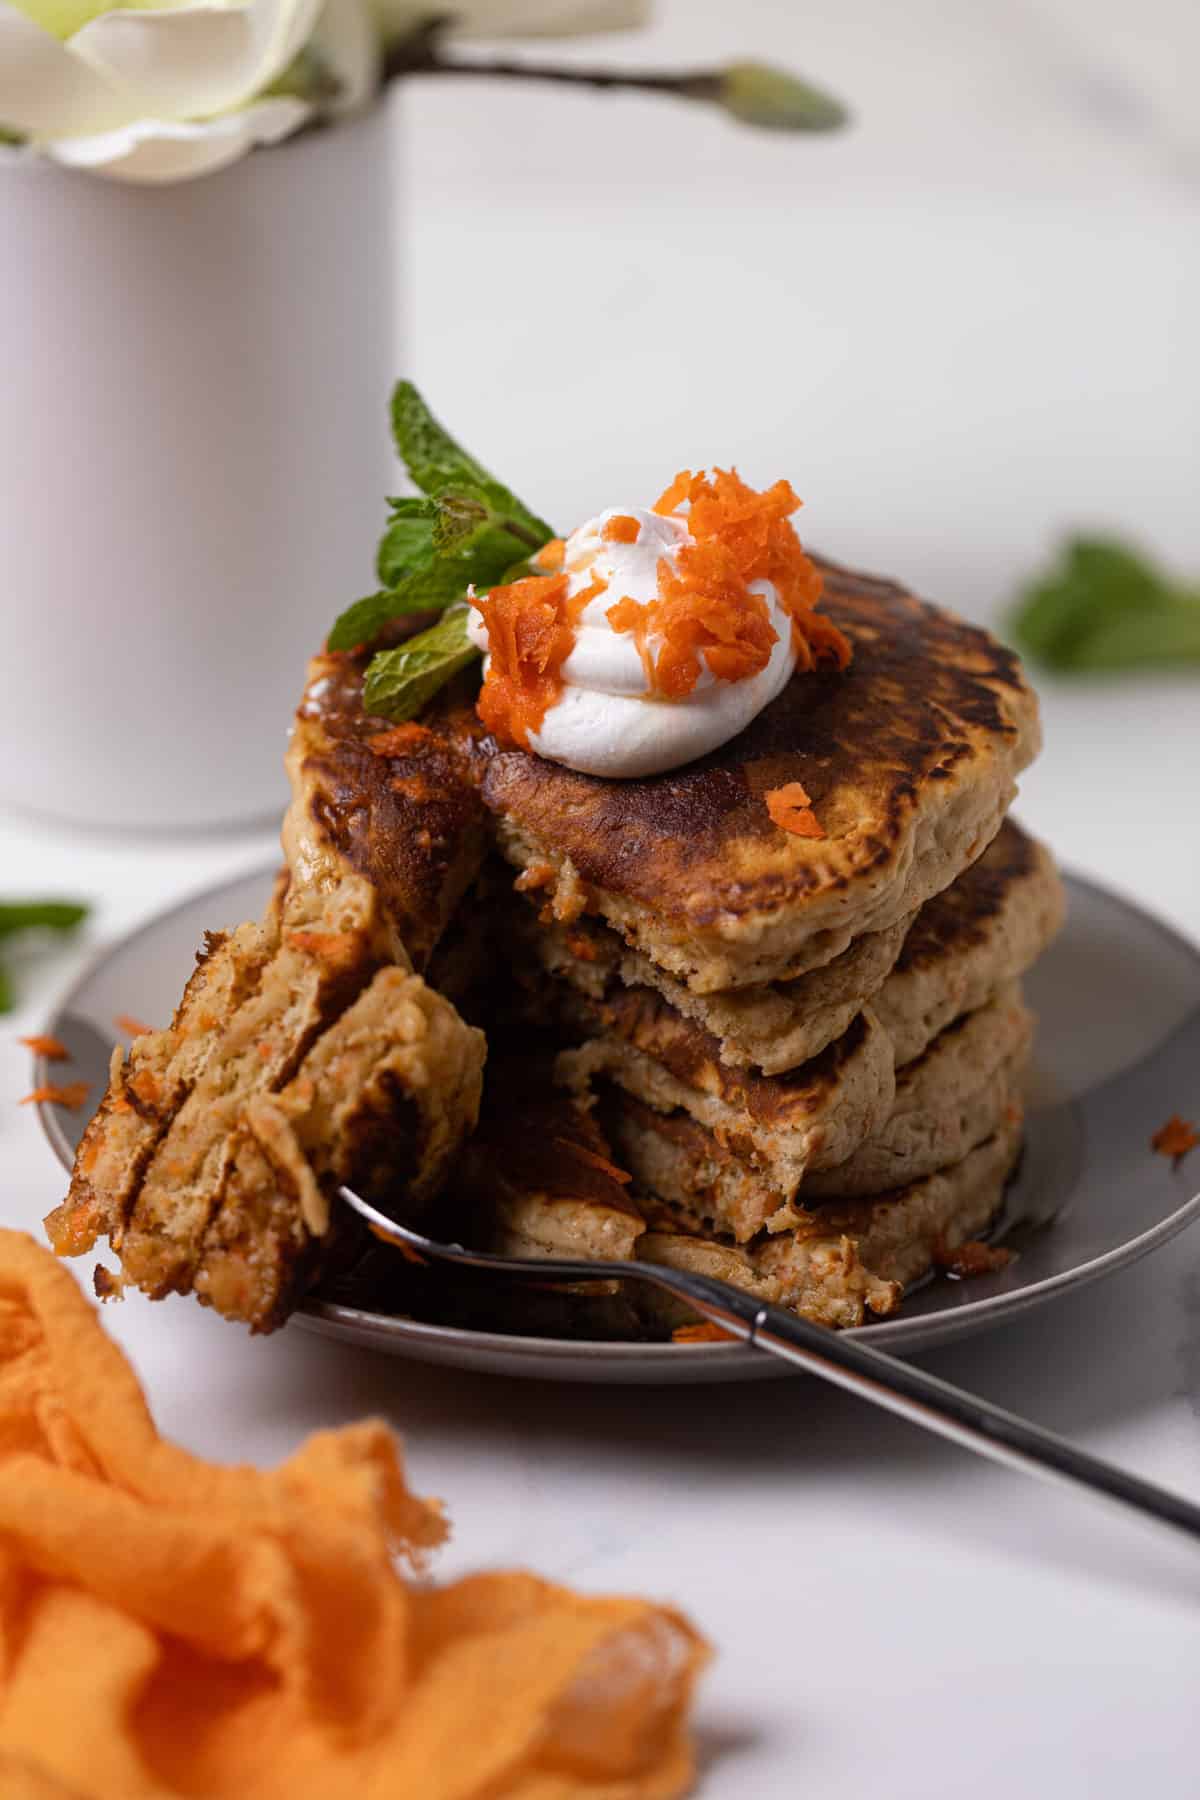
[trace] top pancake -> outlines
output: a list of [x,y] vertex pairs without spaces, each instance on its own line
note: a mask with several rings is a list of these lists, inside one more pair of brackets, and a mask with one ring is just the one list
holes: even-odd
[[[1015,778],[1040,745],[1037,703],[1015,656],[984,632],[881,581],[826,565],[825,611],[852,639],[855,657],[848,671],[800,675],[744,732],[708,758],[658,777],[620,781],[584,776],[532,755],[476,740],[481,791],[509,860],[543,875],[560,914],[584,906],[605,916],[635,946],[698,993],[786,978],[829,961],[863,932],[887,929],[954,880],[994,836],[1015,792]],[[796,780],[803,784],[826,836],[805,839],[776,827],[766,811],[765,793]]]

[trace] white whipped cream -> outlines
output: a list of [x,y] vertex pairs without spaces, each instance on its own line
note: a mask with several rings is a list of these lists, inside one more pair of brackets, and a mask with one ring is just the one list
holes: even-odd
[[[767,665],[757,674],[734,682],[716,679],[704,661],[694,689],[686,696],[671,700],[652,692],[633,633],[613,631],[607,611],[625,597],[644,604],[657,598],[659,559],[675,564],[681,549],[693,541],[685,518],[636,507],[613,507],[582,525],[566,541],[565,562],[569,596],[580,593],[598,576],[607,586],[586,604],[580,618],[574,647],[562,666],[563,692],[529,742],[539,755],[584,773],[613,778],[635,778],[663,772],[700,758],[738,735],[785,687],[796,666],[790,619],[770,581],[754,581],[749,590],[764,597],[776,639]],[[633,543],[604,539],[603,528],[614,515],[637,519],[640,533]],[[467,626],[472,642],[486,654],[489,640],[482,616],[473,609]],[[653,660],[662,644],[651,634],[646,647]]]

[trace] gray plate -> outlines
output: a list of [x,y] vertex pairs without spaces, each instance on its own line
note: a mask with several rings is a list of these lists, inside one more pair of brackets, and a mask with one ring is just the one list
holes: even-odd
[[[1004,1272],[965,1283],[939,1279],[907,1297],[901,1317],[864,1327],[873,1342],[899,1352],[915,1351],[1011,1318],[1063,1291],[1118,1269],[1162,1244],[1200,1214],[1186,1164],[1179,1170],[1147,1148],[1152,1134],[1169,1114],[1200,1115],[1200,953],[1161,923],[1119,898],[1077,878],[1068,878],[1070,910],[1067,928],[1025,984],[1040,1021],[1026,1150],[997,1235],[1019,1252]],[[314,1332],[423,1360],[535,1378],[639,1383],[757,1378],[782,1372],[780,1364],[741,1345],[632,1343],[522,1336],[424,1322],[314,1297],[296,1319]],[[38,1081],[84,1079],[102,1093],[118,1013],[160,1022],[169,1018],[204,931],[258,915],[270,890],[273,868],[202,893],[161,915],[99,956],[70,991],[47,1029],[66,1044],[72,1062],[38,1070]],[[43,1126],[60,1160],[69,1168],[86,1116],[44,1106]]]

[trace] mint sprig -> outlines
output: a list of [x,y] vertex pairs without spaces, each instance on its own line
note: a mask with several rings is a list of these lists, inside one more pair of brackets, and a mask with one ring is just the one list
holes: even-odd
[[436,624],[404,644],[375,656],[368,668],[364,688],[364,707],[367,712],[398,721],[412,720],[454,675],[471,663],[480,653],[466,634],[470,607],[458,604],[447,610]]
[[1030,660],[1055,671],[1109,673],[1155,667],[1167,668],[1200,664],[1200,590],[1171,580],[1142,553],[1116,539],[1079,537],[1068,542],[1049,571],[1025,587],[1010,622],[1014,640]]
[[[89,908],[81,903],[52,900],[31,900],[27,901],[0,901],[0,944],[6,944],[17,936],[37,931],[67,932],[79,925],[87,916]],[[11,979],[4,967],[0,964],[0,1014],[12,1010],[15,1000]]]
[[347,651],[372,642],[395,620],[419,613],[455,611],[427,631],[393,649],[380,651],[368,666],[364,696],[368,710],[398,720],[411,719],[450,677],[479,654],[466,636],[467,606],[458,606],[470,589],[481,594],[500,582],[531,572],[529,557],[555,536],[552,528],[455,441],[434,417],[412,383],[403,381],[396,385],[391,404],[393,435],[409,476],[422,493],[391,500],[391,514],[376,556],[381,589],[355,602],[337,620],[327,640],[330,651]]

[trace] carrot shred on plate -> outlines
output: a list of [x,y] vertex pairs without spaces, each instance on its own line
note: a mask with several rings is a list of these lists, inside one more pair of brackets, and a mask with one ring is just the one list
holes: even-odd
[[84,1104],[93,1085],[85,1080],[62,1084],[46,1084],[35,1089],[21,1099],[20,1104],[43,1103],[59,1105],[70,1110],[79,1110]]
[[1192,1123],[1174,1114],[1155,1132],[1150,1141],[1150,1148],[1157,1153],[1171,1158],[1175,1166],[1179,1166],[1185,1156],[1200,1145],[1200,1133]]
[[51,1062],[68,1061],[69,1053],[65,1045],[56,1037],[46,1034],[31,1034],[17,1040],[35,1055],[39,1055]]
[[672,1331],[672,1342],[688,1344],[719,1342],[736,1342],[734,1335],[728,1332],[712,1321],[706,1321],[681,1326]]
[[115,1016],[114,1023],[118,1030],[131,1037],[137,1037],[149,1034],[154,1028],[132,1015],[123,1013]]

